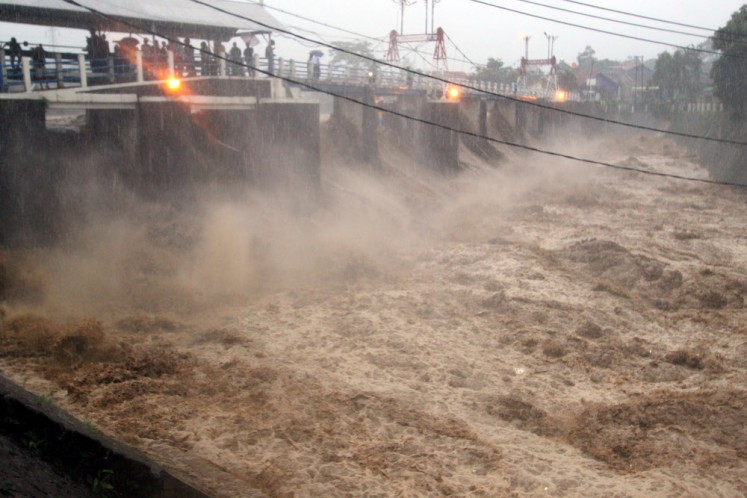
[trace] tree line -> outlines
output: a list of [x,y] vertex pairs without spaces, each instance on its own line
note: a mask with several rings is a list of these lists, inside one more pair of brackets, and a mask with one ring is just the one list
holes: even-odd
[[[726,25],[718,29],[705,45],[722,53],[713,63],[710,72],[714,94],[735,119],[747,119],[747,5],[743,5],[740,9],[733,13]],[[654,64],[654,70],[648,85],[658,87],[657,100],[661,102],[692,101],[699,97],[707,84],[704,78],[704,61],[701,52],[689,49],[666,52],[659,54]],[[576,75],[596,72],[621,63],[607,59],[596,59],[594,48],[587,46],[577,57],[573,67],[563,62],[558,63],[558,79],[561,87],[574,92],[578,86]],[[486,64],[475,68],[474,79],[510,84],[517,81],[519,74],[518,69],[506,66],[501,59],[490,57]],[[374,55],[370,42],[335,42],[336,46],[342,47],[348,51],[370,57]],[[362,66],[363,59],[344,52],[332,50],[332,63],[358,66]]]

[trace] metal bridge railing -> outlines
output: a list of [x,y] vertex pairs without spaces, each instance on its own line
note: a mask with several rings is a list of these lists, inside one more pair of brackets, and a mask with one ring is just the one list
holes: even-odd
[[[418,75],[409,75],[406,71],[385,66],[371,68],[329,64],[320,64],[316,69],[310,61],[301,62],[279,58],[272,60],[256,56],[250,61],[242,60],[234,62],[197,53],[188,57],[181,56],[176,61],[173,52],[145,55],[140,51],[132,51],[126,55],[119,53],[103,58],[90,58],[84,54],[45,52],[43,61],[22,57],[21,63],[12,65],[7,53],[0,48],[0,92],[30,92],[51,89],[71,88],[166,79],[173,76],[180,77],[212,76],[223,77],[264,77],[266,72],[301,82],[324,85],[351,85],[356,86],[373,85],[383,88],[416,89],[430,91],[443,91],[446,85],[442,82]],[[493,93],[505,95],[517,95],[517,88],[511,85],[470,79],[454,81],[456,84],[472,86]],[[535,95],[528,91],[518,93],[532,99]],[[258,71],[243,66],[252,64]]]

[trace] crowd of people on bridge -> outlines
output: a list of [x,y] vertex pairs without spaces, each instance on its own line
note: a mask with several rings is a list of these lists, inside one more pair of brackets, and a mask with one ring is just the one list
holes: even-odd
[[[6,54],[4,58],[0,62],[3,66],[4,71],[0,71],[0,89],[4,88],[3,73],[9,78],[22,79],[22,58],[27,55],[31,60],[30,69],[32,80],[38,82],[42,88],[49,88],[46,64],[47,54],[42,44],[39,44],[35,47],[28,49],[28,42],[19,43],[14,36],[8,42],[0,43],[0,47]],[[5,57],[9,60],[8,64],[4,61]]]
[[[225,67],[225,76],[256,76],[259,62],[255,48],[260,42],[254,35],[241,46],[241,42],[233,41],[228,52],[222,41],[202,40],[198,46],[188,38],[169,41],[145,37],[141,39],[131,36],[110,43],[105,32],[91,29],[83,50],[91,72],[88,79],[89,84],[119,81],[135,81],[138,50],[142,56],[143,75],[145,79],[164,79],[169,69],[169,51],[173,54],[174,74],[182,77],[197,76],[216,76],[221,74],[221,67]],[[0,45],[5,57],[0,57],[0,64],[3,70],[0,74],[0,78],[4,75],[9,80],[22,80],[22,57],[29,57],[32,80],[46,88],[51,80],[60,83],[62,76],[59,72],[62,58],[64,64],[77,64],[77,55],[73,53],[63,53],[47,52],[41,44],[29,49],[28,42],[19,43],[15,36]],[[269,39],[265,48],[266,69],[262,73],[275,74],[275,40]],[[47,69],[47,60],[51,56],[58,61]],[[8,90],[7,83],[0,80],[0,91]]]
[[[220,67],[225,65],[225,76],[244,76],[255,77],[258,61],[255,55],[254,44],[259,43],[253,40],[245,44],[243,48],[239,46],[239,42],[234,41],[229,49],[220,41],[209,42],[204,40],[200,43],[199,48],[195,48],[190,39],[186,37],[183,42],[179,41],[170,43],[164,41],[159,44],[158,40],[154,40],[152,46],[146,38],[140,47],[142,52],[143,64],[150,78],[158,77],[168,66],[168,51],[173,52],[175,74],[181,76],[216,76],[220,74]],[[265,54],[267,58],[268,72],[274,73],[274,49],[275,43],[272,39],[268,44]]]
[[[147,80],[162,80],[170,77],[172,67],[174,75],[179,77],[212,76],[251,77],[276,74],[276,42],[268,36],[261,67],[257,47],[261,42],[254,34],[241,40],[231,40],[228,49],[222,40],[200,40],[198,44],[189,38],[159,39],[154,36],[126,36],[118,40],[110,41],[102,30],[90,29],[83,49],[88,66],[87,85],[108,84],[118,82],[135,82],[138,77],[138,59],[141,63],[143,78]],[[0,59],[3,71],[0,75],[15,81],[16,85],[23,84],[22,57],[31,58],[31,74],[33,82],[48,88],[50,82],[62,86],[67,80],[77,84],[79,76],[78,53],[47,52],[41,44],[30,49],[28,42],[19,43],[14,36],[7,42],[0,44],[5,53]],[[322,50],[311,50],[309,54],[306,67],[306,78],[311,81],[319,81],[322,77]],[[367,72],[369,84],[377,84],[377,68],[374,64]],[[7,91],[8,87],[0,79],[0,91]],[[412,87],[412,76],[407,74],[407,86]]]

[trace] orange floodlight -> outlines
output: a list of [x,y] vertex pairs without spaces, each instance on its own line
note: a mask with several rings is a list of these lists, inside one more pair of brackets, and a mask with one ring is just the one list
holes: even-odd
[[168,90],[174,92],[178,91],[181,87],[181,80],[178,78],[171,78],[167,80],[167,84],[166,85]]
[[558,102],[565,102],[567,98],[567,94],[566,92],[562,90],[558,90],[555,95],[555,101]]
[[448,100],[459,100],[459,99],[461,95],[461,91],[458,87],[454,86],[452,86],[447,89],[446,95]]

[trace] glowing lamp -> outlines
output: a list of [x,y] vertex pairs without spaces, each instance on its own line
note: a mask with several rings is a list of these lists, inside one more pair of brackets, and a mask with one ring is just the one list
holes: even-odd
[[180,89],[181,85],[181,80],[177,78],[170,78],[167,82],[167,88],[171,91],[177,91]]
[[459,88],[455,87],[450,87],[447,91],[447,98],[450,100],[458,100],[461,94],[461,92]]
[[563,102],[566,100],[567,96],[565,91],[560,90],[556,92],[555,96],[555,100],[558,102]]

